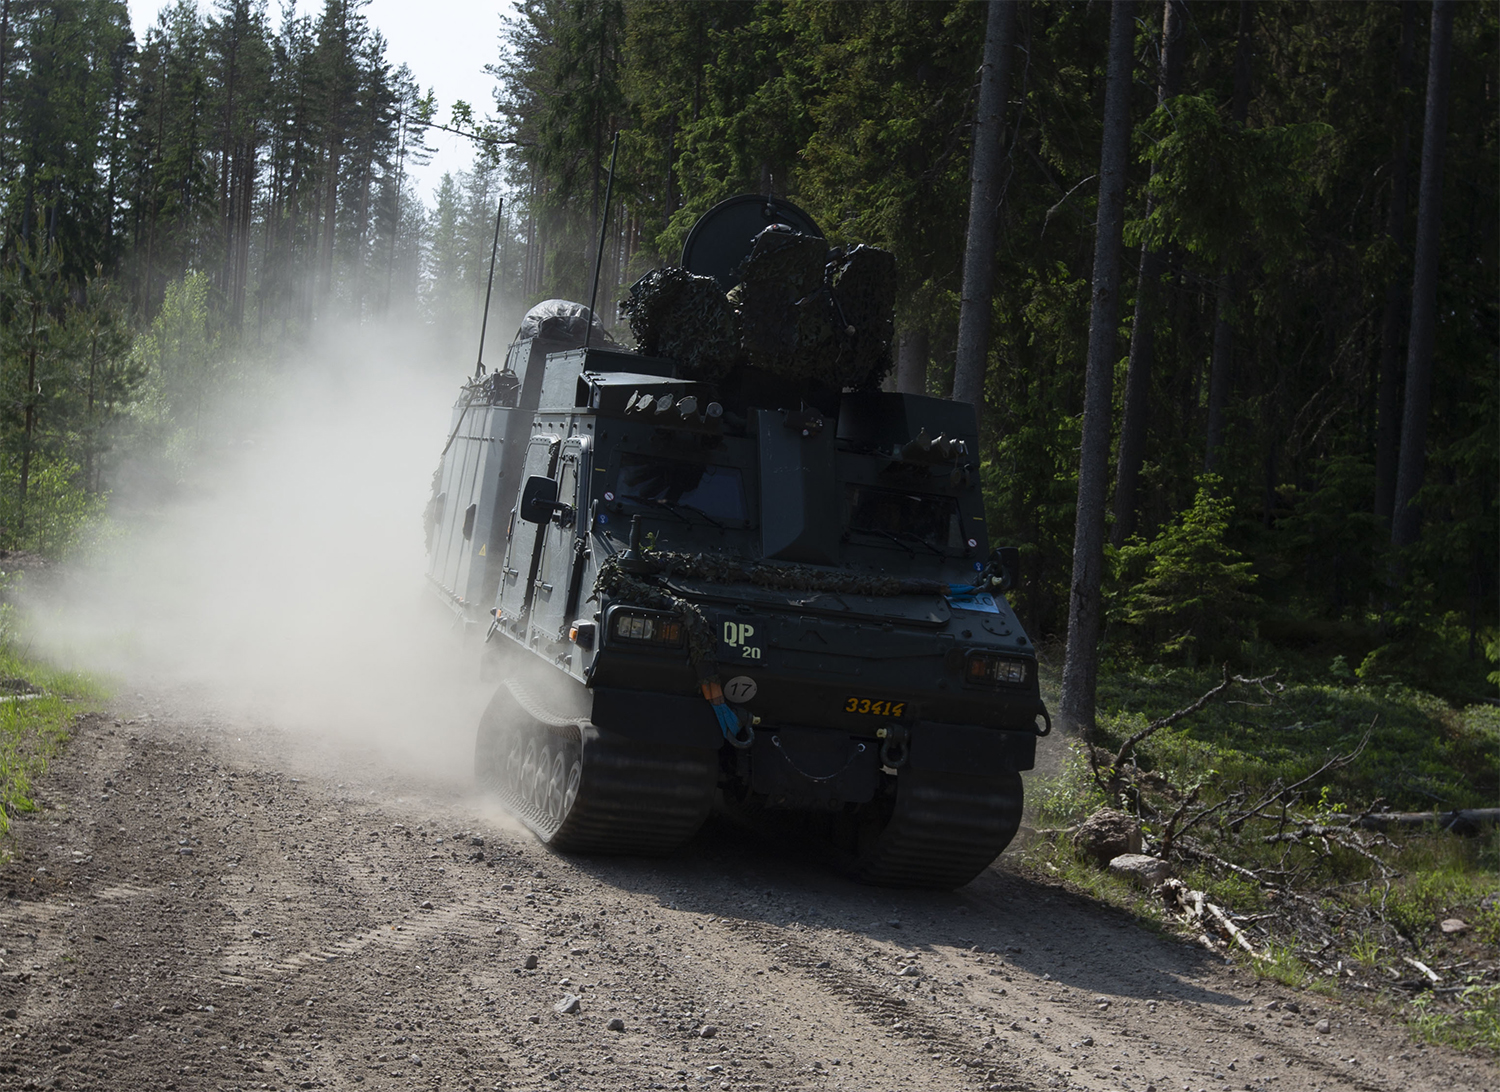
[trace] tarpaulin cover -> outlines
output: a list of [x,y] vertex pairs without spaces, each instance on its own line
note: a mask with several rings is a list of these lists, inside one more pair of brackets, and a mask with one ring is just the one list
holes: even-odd
[[570,344],[574,348],[583,346],[591,320],[594,327],[591,341],[603,345],[614,344],[603,326],[584,304],[561,299],[549,299],[534,305],[524,316],[516,340],[540,337]]

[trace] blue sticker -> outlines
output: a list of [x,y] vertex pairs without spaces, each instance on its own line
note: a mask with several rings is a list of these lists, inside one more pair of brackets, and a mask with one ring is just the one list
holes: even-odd
[[609,520],[608,514],[600,513],[597,517],[598,524],[603,525],[607,524]]
[[977,561],[973,563],[973,569],[978,572],[982,572],[984,570],[985,566],[983,562]]
[[988,593],[978,593],[970,595],[956,595],[949,598],[950,606],[956,609],[988,613],[999,614],[1000,610],[993,597]]

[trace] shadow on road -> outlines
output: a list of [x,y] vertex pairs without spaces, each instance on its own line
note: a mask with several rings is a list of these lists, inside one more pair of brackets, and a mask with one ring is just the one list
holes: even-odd
[[1021,875],[1008,868],[1004,856],[967,886],[952,892],[896,890],[862,886],[837,875],[811,848],[761,837],[712,819],[684,850],[666,859],[567,857],[567,863],[600,882],[678,911],[823,932],[843,931],[895,946],[913,955],[942,948],[979,948],[997,953],[1018,971],[1107,998],[1172,999],[1223,1006],[1244,1006],[1245,1000],[1198,983],[1208,968],[1223,965],[1219,958],[1142,927],[1126,914]]

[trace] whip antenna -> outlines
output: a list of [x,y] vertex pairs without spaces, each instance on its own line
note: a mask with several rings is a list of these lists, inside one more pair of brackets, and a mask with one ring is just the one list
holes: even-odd
[[500,230],[503,218],[503,193],[499,201],[488,278],[476,366],[474,377],[478,380],[484,373],[483,352],[487,327],[487,320],[491,297]]
[[596,256],[589,306],[589,319],[585,338],[584,347],[588,348],[595,317],[595,303],[597,295],[603,251],[612,197],[612,188],[618,145],[619,133],[617,129],[613,137],[611,157],[606,192]]

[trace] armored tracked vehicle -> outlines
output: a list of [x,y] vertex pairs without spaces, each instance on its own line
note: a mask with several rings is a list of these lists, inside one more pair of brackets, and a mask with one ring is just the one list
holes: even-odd
[[477,637],[499,687],[478,728],[475,773],[544,843],[566,853],[667,853],[691,837],[714,809],[817,839],[853,877],[881,885],[948,888],[969,882],[1011,842],[1022,813],[1022,779],[1050,722],[1039,695],[1035,649],[1002,594],[1016,582],[1015,550],[990,550],[978,478],[974,413],[966,404],[878,389],[889,355],[894,274],[888,255],[866,248],[830,251],[808,215],[783,200],[748,194],[715,207],[689,235],[681,268],[647,274],[624,304],[639,344],[631,351],[610,342],[587,307],[553,300],[532,309],[500,370],[478,375],[462,389],[428,511],[429,579],[438,596]]

